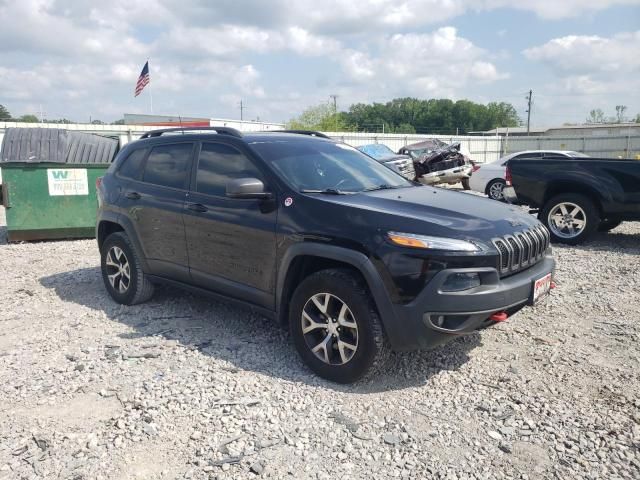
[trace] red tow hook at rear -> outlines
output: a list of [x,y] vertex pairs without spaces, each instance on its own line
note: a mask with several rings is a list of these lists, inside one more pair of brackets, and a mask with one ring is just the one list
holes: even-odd
[[550,289],[555,289],[557,286],[555,282],[556,281],[551,281],[550,285]]
[[503,322],[507,320],[508,319],[508,315],[507,313],[503,311],[504,312],[497,312],[493,314],[488,318],[491,320],[497,322]]

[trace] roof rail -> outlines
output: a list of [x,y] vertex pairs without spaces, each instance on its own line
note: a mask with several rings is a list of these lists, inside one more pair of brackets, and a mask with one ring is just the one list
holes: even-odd
[[211,131],[221,135],[228,135],[240,138],[244,135],[239,130],[228,127],[181,127],[177,128],[172,128],[153,130],[147,132],[142,135],[140,139],[152,138],[161,136],[166,133],[172,133],[192,131]]
[[272,132],[283,133],[287,133],[304,135],[313,136],[321,138],[330,139],[330,137],[321,132],[309,130],[277,130]]

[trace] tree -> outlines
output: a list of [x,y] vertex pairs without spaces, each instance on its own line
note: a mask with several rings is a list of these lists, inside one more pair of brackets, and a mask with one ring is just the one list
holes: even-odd
[[593,109],[589,112],[589,116],[586,120],[587,123],[605,123],[605,116],[603,111],[599,108],[595,109]]
[[123,119],[119,119],[115,121],[111,124],[116,125],[123,125],[125,124],[125,120]]
[[635,119],[635,123],[640,123],[640,114],[637,114],[636,118]]
[[38,123],[39,121],[38,117],[32,114],[27,114],[20,116],[18,120],[19,122],[32,123]]
[[628,108],[624,105],[618,105],[614,108],[616,108],[616,122],[621,123],[625,121],[625,118],[624,113],[627,109]]
[[11,115],[5,106],[0,104],[0,120],[11,120]]
[[334,112],[333,106],[326,103],[315,106],[309,107],[298,117],[289,121],[288,128],[293,129],[328,131],[341,131],[346,129],[342,113]]

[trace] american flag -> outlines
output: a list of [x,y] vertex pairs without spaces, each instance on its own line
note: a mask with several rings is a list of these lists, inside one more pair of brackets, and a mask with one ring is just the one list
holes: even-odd
[[147,61],[144,66],[137,81],[135,89],[134,97],[137,97],[143,90],[146,85],[150,83],[149,66]]

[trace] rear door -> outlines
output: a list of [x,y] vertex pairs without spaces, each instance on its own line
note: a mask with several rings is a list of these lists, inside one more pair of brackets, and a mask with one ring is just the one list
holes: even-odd
[[121,200],[124,212],[132,221],[152,274],[163,276],[185,282],[189,281],[188,262],[184,224],[182,213],[187,193],[195,143],[191,141],[157,145],[149,148],[142,170],[142,175],[126,184]]
[[274,304],[276,241],[275,231],[277,210],[275,200],[235,199],[226,197],[226,185],[229,180],[241,178],[257,178],[265,183],[265,190],[270,189],[263,173],[249,157],[237,147],[221,142],[202,142],[189,196],[184,209],[184,214],[191,279],[197,285],[271,309]]

